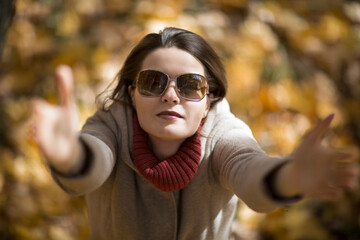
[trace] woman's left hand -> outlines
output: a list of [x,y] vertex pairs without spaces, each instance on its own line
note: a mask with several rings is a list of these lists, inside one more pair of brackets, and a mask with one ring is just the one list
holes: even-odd
[[291,156],[290,162],[283,167],[278,173],[276,180],[276,187],[280,194],[287,196],[301,195],[305,197],[313,198],[322,200],[333,201],[339,200],[343,195],[345,191],[355,189],[358,183],[359,172],[358,155],[358,151],[348,152],[342,151],[325,146],[321,143],[324,136],[329,130],[334,115],[330,115],[319,123],[303,140]]

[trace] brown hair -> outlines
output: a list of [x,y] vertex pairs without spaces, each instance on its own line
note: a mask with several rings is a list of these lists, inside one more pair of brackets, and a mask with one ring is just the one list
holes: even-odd
[[209,87],[210,100],[211,100],[210,109],[217,102],[225,97],[227,89],[227,82],[224,67],[219,57],[213,49],[201,36],[189,31],[172,27],[168,27],[158,33],[151,33],[145,36],[132,50],[126,59],[122,68],[116,76],[117,85],[111,95],[104,99],[100,105],[105,110],[108,101],[120,101],[128,104],[131,103],[131,99],[127,90],[129,86],[132,86],[138,73],[141,69],[141,66],[143,61],[149,53],[158,48],[166,48],[175,47],[188,52],[196,58],[203,64]]

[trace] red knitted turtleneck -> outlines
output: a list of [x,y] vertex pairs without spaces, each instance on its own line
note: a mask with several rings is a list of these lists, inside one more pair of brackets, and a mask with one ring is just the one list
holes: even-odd
[[144,177],[159,189],[166,192],[182,189],[192,180],[197,171],[200,162],[201,152],[201,143],[200,138],[197,134],[185,140],[176,154],[169,158],[162,161],[158,160],[150,149],[148,143],[148,135],[140,126],[136,115],[134,115],[133,122],[134,129],[133,148],[134,164],[143,177]]

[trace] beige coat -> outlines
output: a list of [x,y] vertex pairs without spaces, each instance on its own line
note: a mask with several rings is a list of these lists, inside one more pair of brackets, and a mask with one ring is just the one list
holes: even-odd
[[277,202],[265,193],[264,177],[274,168],[286,160],[285,159],[268,157],[259,147],[248,126],[231,114],[227,101],[223,100],[211,110],[201,132],[202,156],[198,171],[190,184],[180,191],[170,192],[163,192],[157,189],[139,174],[132,161],[132,109],[119,103],[114,104],[108,112],[99,111],[87,121],[83,128],[81,136],[93,152],[93,157],[89,171],[84,176],[70,177],[65,177],[53,174],[55,179],[62,188],[70,194],[86,196],[91,232],[90,239],[99,240],[176,240],[212,240],[222,240],[229,239],[230,229],[235,212],[238,198],[242,200],[251,208],[259,212],[266,212],[271,211],[280,206],[284,202]]

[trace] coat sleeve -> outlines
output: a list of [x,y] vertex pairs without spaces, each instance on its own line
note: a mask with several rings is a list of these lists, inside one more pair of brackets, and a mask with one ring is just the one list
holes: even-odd
[[221,185],[233,192],[249,206],[252,210],[259,212],[269,212],[274,210],[282,205],[291,203],[286,199],[279,200],[272,197],[265,181],[266,177],[272,172],[288,160],[284,158],[271,157],[264,153],[258,145],[248,128],[234,128],[230,131],[225,132],[217,142],[214,149],[213,156],[213,161],[214,171],[218,176]]
[[94,191],[104,183],[110,175],[115,165],[115,157],[117,153],[117,140],[118,142],[116,131],[117,131],[116,124],[110,113],[101,112],[97,112],[94,116],[88,119],[83,128],[80,134],[81,141],[86,151],[84,162],[86,166],[86,170],[81,172],[81,174],[71,175],[64,175],[52,170],[52,175],[54,179],[63,190],[72,195],[83,195]]

